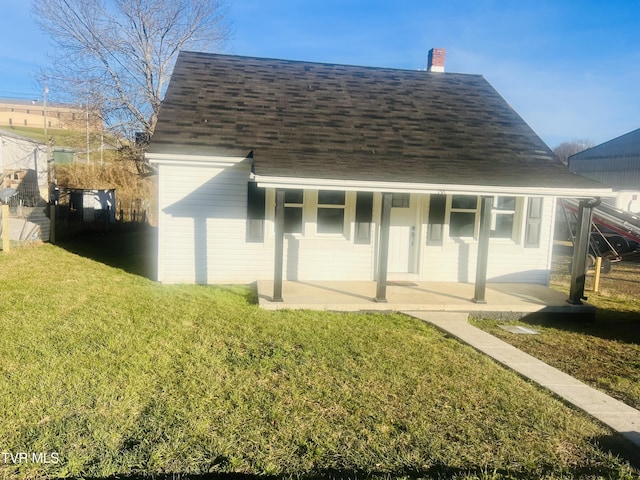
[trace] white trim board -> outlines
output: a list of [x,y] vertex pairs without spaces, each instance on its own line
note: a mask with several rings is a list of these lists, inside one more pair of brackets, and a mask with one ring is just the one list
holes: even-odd
[[259,187],[282,188],[307,188],[333,190],[423,193],[450,194],[460,193],[476,195],[536,196],[549,196],[574,198],[593,197],[614,197],[613,189],[605,187],[590,189],[550,187],[521,187],[445,184],[432,184],[397,182],[362,181],[352,180],[316,179],[293,177],[274,177],[255,175],[255,179]]

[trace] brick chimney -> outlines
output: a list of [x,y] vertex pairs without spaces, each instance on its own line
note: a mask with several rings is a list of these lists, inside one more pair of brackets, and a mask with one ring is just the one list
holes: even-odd
[[428,60],[427,71],[432,72],[444,72],[445,59],[446,55],[446,50],[443,48],[432,48],[428,53]]

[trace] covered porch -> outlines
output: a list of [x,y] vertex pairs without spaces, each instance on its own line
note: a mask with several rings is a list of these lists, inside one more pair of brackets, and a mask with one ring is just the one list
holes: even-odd
[[259,305],[263,308],[271,310],[284,309],[298,309],[344,311],[410,311],[459,312],[516,316],[534,313],[574,314],[593,315],[595,308],[587,304],[574,305],[567,302],[566,292],[558,291],[543,285],[518,283],[488,283],[486,287],[486,303],[474,302],[475,285],[470,283],[438,282],[387,282],[387,303],[376,302],[377,281],[284,281],[282,285],[283,301],[273,301],[273,281],[258,281],[257,286]]

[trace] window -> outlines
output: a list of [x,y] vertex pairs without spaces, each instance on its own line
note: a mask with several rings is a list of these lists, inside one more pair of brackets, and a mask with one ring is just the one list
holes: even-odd
[[9,118],[9,125],[13,125],[12,118]]
[[540,246],[541,230],[541,223],[543,202],[543,198],[539,197],[533,197],[528,199],[524,246],[527,248],[536,248]]
[[390,205],[394,208],[409,208],[410,204],[410,193],[392,193],[392,205]]
[[345,206],[345,191],[330,191],[320,190],[318,194],[317,225],[317,233],[328,234],[343,234],[344,230]]
[[284,233],[302,233],[303,221],[303,203],[304,193],[302,189],[289,189],[285,191],[284,225]]
[[24,126],[27,126],[27,119],[24,119]]
[[355,236],[354,243],[359,244],[371,244],[371,226],[373,215],[373,192],[357,192],[356,201],[355,224]]
[[430,195],[427,237],[427,245],[442,245],[443,241],[443,228],[445,223],[446,201],[446,195],[436,194]]
[[492,219],[491,238],[512,238],[513,236],[514,221],[516,210],[516,197],[494,197],[492,212]]
[[449,224],[449,235],[452,237],[474,237],[475,233],[476,218],[478,210],[478,197],[467,195],[453,195],[452,199]]
[[265,199],[265,189],[257,187],[257,184],[253,182],[248,182],[247,199],[247,214],[246,237],[246,242],[255,242],[260,243],[264,241],[264,231],[265,209],[266,202]]

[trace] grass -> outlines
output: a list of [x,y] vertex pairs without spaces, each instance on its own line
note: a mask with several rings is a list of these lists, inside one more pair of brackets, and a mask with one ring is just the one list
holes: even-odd
[[[529,326],[539,331],[541,335],[514,335],[498,327],[502,322],[480,320],[473,323],[496,336],[635,408],[640,409],[640,264],[634,257],[627,261],[614,264],[612,272],[602,275],[599,293],[593,292],[594,282],[593,272],[588,275],[586,293],[589,302],[597,308],[595,321],[586,323],[573,320],[546,319],[536,316],[509,323]],[[566,252],[559,250],[555,257],[551,285],[565,292],[569,291],[568,265],[571,259]]]
[[[254,291],[247,287],[162,286],[134,273],[141,265],[124,269],[104,264],[110,257],[98,244],[118,250],[114,237],[90,247],[26,247],[0,256],[0,413],[0,447],[3,452],[58,453],[59,463],[0,462],[0,473],[4,478],[111,477],[138,474],[188,478],[196,475],[237,473],[252,476],[383,478],[634,478],[639,472],[607,450],[617,446],[609,431],[481,355],[419,321],[397,314],[344,314],[325,312],[263,311],[255,305]],[[93,247],[102,263],[76,254],[72,250],[88,255]]]
[[[75,130],[71,129],[47,129],[47,135],[45,136],[43,128],[39,127],[9,126],[3,126],[1,128],[19,135],[30,138],[39,142],[46,143],[49,139],[53,139],[53,145],[61,147],[70,147],[85,151],[87,145],[86,132],[84,129]],[[92,151],[99,149],[102,138],[107,144],[115,142],[111,134],[105,133],[103,137],[98,133],[91,131],[89,137],[89,143]],[[110,155],[109,150],[105,150],[105,155]]]

